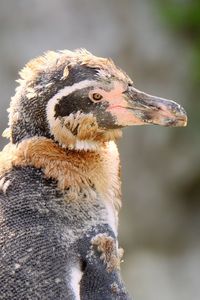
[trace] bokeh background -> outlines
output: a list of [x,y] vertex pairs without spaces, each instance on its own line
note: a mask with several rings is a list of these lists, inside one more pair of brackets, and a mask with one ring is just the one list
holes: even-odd
[[[196,0],[151,0],[30,0],[0,0],[0,132],[7,127],[7,114],[6,109],[17,85],[14,80],[18,78],[18,72],[28,60],[39,55],[47,50],[70,49],[83,47],[97,55],[110,57],[134,79],[136,87],[149,93],[176,100],[185,107],[188,113],[189,121],[187,128],[163,128],[154,126],[125,128],[123,138],[119,144],[121,154],[123,182],[123,207],[120,214],[120,244],[125,250],[124,262],[122,266],[123,277],[130,292],[138,300],[200,300],[200,294],[200,144],[199,134],[200,124],[200,1]],[[2,138],[0,142],[2,148],[7,141]]]

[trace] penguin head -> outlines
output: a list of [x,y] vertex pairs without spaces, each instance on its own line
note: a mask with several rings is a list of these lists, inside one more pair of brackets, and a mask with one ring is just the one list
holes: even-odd
[[97,57],[85,50],[80,49],[73,52],[67,50],[58,52],[48,52],[42,56],[30,61],[20,73],[19,86],[16,90],[16,94],[11,101],[9,119],[9,133],[12,143],[16,144],[26,138],[37,136],[47,137],[52,139],[63,147],[74,149],[90,149],[94,148],[98,145],[107,141],[114,140],[120,137],[122,128],[128,126],[135,125],[154,124],[168,126],[185,126],[187,122],[186,114],[182,107],[175,102],[143,93],[135,88],[131,79],[109,59]]

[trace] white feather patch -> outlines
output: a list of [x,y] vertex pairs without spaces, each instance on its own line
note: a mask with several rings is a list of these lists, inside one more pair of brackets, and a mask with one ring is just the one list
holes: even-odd
[[6,180],[4,176],[0,181],[0,189],[4,192],[2,193],[6,194],[6,192],[11,182],[9,181],[11,180]]
[[77,150],[92,151],[96,151],[99,147],[99,143],[95,141],[86,140],[82,140],[76,139],[76,141],[74,145],[73,144],[73,149]]
[[118,233],[117,229],[118,221],[118,215],[114,206],[112,199],[110,200],[112,201],[104,201],[107,213],[107,221],[110,226],[117,237]]
[[76,300],[80,300],[80,283],[83,273],[84,272],[81,272],[80,268],[77,267],[73,267],[71,271],[71,287],[74,293],[75,299]]

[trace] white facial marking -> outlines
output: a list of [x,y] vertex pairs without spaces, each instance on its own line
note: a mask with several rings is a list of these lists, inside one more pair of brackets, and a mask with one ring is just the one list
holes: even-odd
[[[49,99],[47,107],[47,112],[48,110],[48,106],[51,106],[52,108],[52,104],[56,104],[61,97],[67,96],[77,90],[79,90],[96,84],[96,81],[92,80],[83,80],[83,81],[76,83],[70,86],[67,86],[60,90],[50,99]],[[54,113],[54,108],[53,111],[52,113]],[[55,108],[55,105],[54,106]]]
[[62,97],[66,96],[74,92],[74,91],[82,89],[96,84],[96,81],[86,80],[76,83],[71,86],[67,86],[60,90],[49,100],[47,105],[46,112],[47,117],[49,124],[51,133],[52,133],[57,141],[62,144],[65,139],[64,137],[68,134],[68,136],[71,132],[61,125],[59,118],[55,118],[55,106],[59,101]]
[[75,299],[76,300],[80,300],[80,283],[83,273],[84,272],[81,272],[80,268],[76,266],[77,267],[73,267],[71,271],[71,287],[74,293]]

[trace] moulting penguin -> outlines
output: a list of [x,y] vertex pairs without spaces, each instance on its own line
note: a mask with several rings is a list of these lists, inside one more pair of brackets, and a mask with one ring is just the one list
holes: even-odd
[[185,126],[187,122],[186,113],[180,105],[172,101],[148,95],[136,89],[131,79],[109,59],[99,58],[84,50],[49,52],[29,62],[20,73],[19,86],[11,102],[9,112],[9,127],[4,134],[11,140],[0,155],[0,298],[5,300],[22,299],[39,299],[43,300],[68,299],[96,300],[130,299],[127,293],[120,275],[120,263],[122,251],[118,246],[117,234],[118,230],[118,211],[121,205],[121,192],[119,171],[120,167],[118,152],[115,142],[121,135],[122,128],[126,126],[149,124],[156,124],[166,126]]

